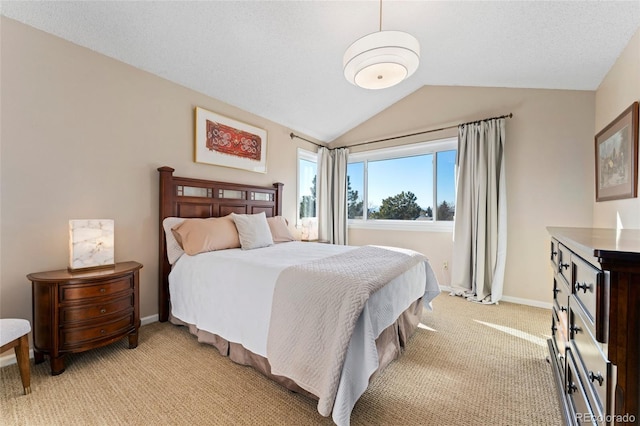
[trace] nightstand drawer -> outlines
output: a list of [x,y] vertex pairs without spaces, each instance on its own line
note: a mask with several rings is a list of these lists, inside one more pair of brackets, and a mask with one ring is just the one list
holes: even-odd
[[95,318],[105,317],[118,312],[124,312],[128,309],[133,309],[134,305],[134,298],[132,293],[126,296],[107,303],[98,303],[79,307],[65,308],[61,308],[61,322],[65,323],[78,321],[89,320]]
[[113,335],[119,335],[134,327],[134,311],[125,316],[110,322],[91,327],[69,327],[61,329],[60,334],[60,344],[63,349],[70,349],[74,347],[80,346],[87,342],[99,339],[101,340]]
[[104,281],[98,284],[90,285],[70,285],[62,287],[60,293],[60,300],[61,302],[107,296],[108,295],[113,294],[133,288],[133,281],[128,277],[108,281]]

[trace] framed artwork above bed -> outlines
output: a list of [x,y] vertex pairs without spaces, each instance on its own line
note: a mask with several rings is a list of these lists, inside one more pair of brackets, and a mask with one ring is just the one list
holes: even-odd
[[195,113],[195,162],[247,170],[255,172],[266,173],[267,137],[267,131],[250,125],[218,114],[196,106]]

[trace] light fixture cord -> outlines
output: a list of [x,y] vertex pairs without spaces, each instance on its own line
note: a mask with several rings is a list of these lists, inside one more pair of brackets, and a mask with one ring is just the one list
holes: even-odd
[[382,0],[380,0],[380,4],[379,9],[380,9],[379,14],[379,30],[381,33],[382,29]]

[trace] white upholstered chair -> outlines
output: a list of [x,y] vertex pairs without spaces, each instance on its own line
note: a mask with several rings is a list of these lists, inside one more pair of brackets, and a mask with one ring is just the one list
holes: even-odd
[[28,337],[28,333],[32,330],[29,321],[24,319],[0,319],[0,353],[12,348],[14,348],[17,361],[24,390],[25,395],[31,393],[30,384],[29,349]]

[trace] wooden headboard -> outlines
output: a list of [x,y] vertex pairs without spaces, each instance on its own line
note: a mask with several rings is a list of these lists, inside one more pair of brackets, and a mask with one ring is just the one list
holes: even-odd
[[159,168],[159,301],[159,321],[163,322],[168,320],[170,303],[169,284],[168,278],[171,268],[167,256],[165,235],[163,227],[163,220],[168,217],[199,218],[218,217],[225,216],[231,213],[244,214],[254,214],[265,212],[267,217],[282,215],[282,183],[274,183],[272,187],[265,187],[172,176],[175,169],[165,166]]

